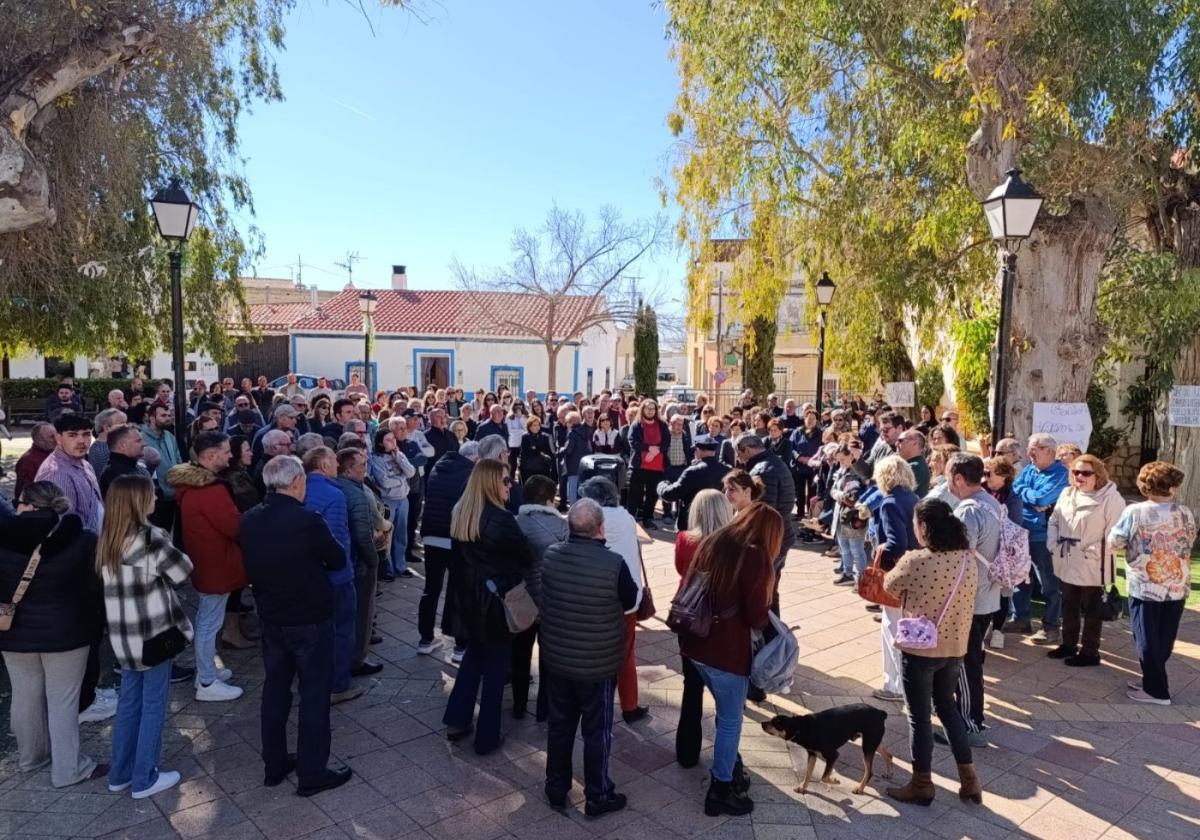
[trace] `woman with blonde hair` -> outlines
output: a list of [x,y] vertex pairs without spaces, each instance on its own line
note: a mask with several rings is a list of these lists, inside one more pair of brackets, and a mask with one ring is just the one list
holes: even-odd
[[[875,464],[873,477],[882,497],[882,502],[872,515],[876,545],[875,556],[884,571],[890,570],[905,552],[916,547],[916,538],[913,526],[913,516],[918,500],[914,490],[916,480],[910,465],[900,455],[890,455]],[[884,676],[884,686],[872,693],[879,700],[900,701],[904,699],[902,679],[902,663],[900,653],[895,646],[895,629],[903,614],[899,607],[882,606],[881,640]]]
[[713,817],[722,814],[737,816],[752,812],[754,806],[747,794],[749,784],[738,753],[744,708],[750,684],[751,631],[766,628],[775,580],[774,560],[781,548],[786,527],[780,514],[765,503],[757,502],[700,542],[686,578],[702,575],[709,596],[714,620],[707,638],[681,637],[681,654],[691,660],[716,702],[716,731],[710,784],[705,801],[705,813]]
[[1099,666],[1102,622],[1100,608],[1104,588],[1115,582],[1115,561],[1106,544],[1108,536],[1127,506],[1115,484],[1110,481],[1103,461],[1093,455],[1081,455],[1072,462],[1069,487],[1061,493],[1049,520],[1047,543],[1053,553],[1054,572],[1061,584],[1063,607],[1062,643],[1047,653],[1048,658],[1065,660],[1065,664],[1072,667]]
[[[697,493],[688,509],[688,528],[678,533],[675,545],[675,567],[680,577],[680,586],[688,573],[698,547],[703,539],[728,524],[734,516],[733,507],[719,490],[705,489]],[[691,660],[681,653],[682,673],[684,679],[683,692],[676,738],[676,759],[682,767],[691,767],[698,763],[702,739],[701,726],[704,682]]]
[[1125,549],[1126,556],[1130,621],[1143,679],[1129,684],[1127,696],[1137,702],[1162,705],[1171,704],[1166,665],[1172,651],[1190,588],[1190,554],[1197,537],[1196,518],[1191,510],[1175,501],[1175,495],[1186,474],[1171,463],[1156,461],[1142,466],[1136,483],[1146,501],[1127,506],[1109,537],[1109,551]]
[[456,639],[466,641],[466,650],[443,717],[448,739],[455,742],[470,734],[477,696],[479,700],[478,724],[474,740],[475,753],[482,755],[496,750],[504,740],[500,728],[502,694],[510,672],[512,636],[505,620],[503,607],[494,603],[522,580],[533,561],[530,545],[507,506],[512,483],[507,464],[491,459],[479,461],[474,467],[462,496],[452,509],[450,531],[452,547],[461,565],[454,587],[456,627],[453,634]]
[[109,487],[106,499],[106,514],[96,553],[96,569],[103,582],[110,641],[122,675],[113,739],[112,763],[108,778],[109,791],[117,792],[132,788],[133,799],[145,798],[172,787],[180,781],[180,772],[159,770],[163,726],[168,704],[172,659],[192,637],[192,629],[175,589],[187,582],[194,564],[173,546],[170,535],[148,523],[155,504],[154,483],[139,474],[120,476]]

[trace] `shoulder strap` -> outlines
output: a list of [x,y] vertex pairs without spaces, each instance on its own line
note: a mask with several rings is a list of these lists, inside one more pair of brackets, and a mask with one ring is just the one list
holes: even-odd
[[22,600],[25,593],[33,580],[41,560],[41,553],[42,545],[57,531],[58,523],[54,527],[44,540],[36,546],[15,590],[10,603],[15,607]]
[[959,586],[966,567],[967,562],[971,555],[970,552],[964,552],[963,558],[957,578],[954,585],[936,624],[939,628],[951,604]]

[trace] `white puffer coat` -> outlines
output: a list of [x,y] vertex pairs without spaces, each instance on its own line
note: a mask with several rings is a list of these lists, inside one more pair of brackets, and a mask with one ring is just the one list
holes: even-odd
[[1094,587],[1107,586],[1112,583],[1112,559],[1104,542],[1127,504],[1114,483],[1110,481],[1095,492],[1084,492],[1071,486],[1064,490],[1056,503],[1048,525],[1047,546],[1052,554],[1055,575],[1062,581],[1078,586]]

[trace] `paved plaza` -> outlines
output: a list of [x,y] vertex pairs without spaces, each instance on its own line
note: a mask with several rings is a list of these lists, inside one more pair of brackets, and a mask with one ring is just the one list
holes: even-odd
[[[1125,698],[1125,682],[1137,675],[1127,622],[1104,625],[1104,667],[1079,671],[1045,659],[1043,650],[1021,640],[988,655],[987,672],[993,747],[975,752],[986,793],[983,807],[961,805],[950,751],[939,747],[934,757],[938,795],[931,808],[895,804],[880,795],[886,781],[877,775],[866,795],[853,796],[845,779],[862,770],[853,746],[843,750],[840,786],[813,785],[806,796],[795,793],[805,757],[761,732],[757,723],[777,711],[798,712],[865,700],[880,683],[879,629],[852,591],[832,586],[832,560],[811,551],[792,551],[782,586],[786,620],[800,626],[801,662],[792,695],[747,708],[742,747],[756,805],[753,815],[737,819],[705,817],[702,810],[713,725],[711,701],[706,708],[706,749],[699,767],[684,771],[673,762],[673,742],[682,685],[675,638],[657,618],[642,625],[637,646],[642,699],[653,711],[649,722],[616,725],[611,775],[630,801],[628,810],[596,820],[584,818],[578,781],[567,816],[550,811],[542,795],[545,737],[543,725],[505,717],[508,739],[498,753],[482,758],[445,740],[440,721],[455,670],[446,647],[439,658],[417,657],[415,619],[420,579],[383,584],[378,627],[386,639],[373,650],[387,666],[360,699],[333,708],[333,753],[356,771],[351,784],[306,800],[294,795],[294,778],[274,790],[262,786],[263,768],[258,754],[261,671],[257,651],[230,654],[227,661],[247,693],[236,703],[197,703],[187,686],[174,686],[164,740],[163,767],[182,771],[182,785],[144,802],[109,793],[101,780],[60,791],[51,788],[47,770],[28,776],[17,774],[11,748],[0,762],[0,837],[257,838],[335,838],[445,840],[708,837],[717,840],[972,838],[1200,838],[1200,613],[1187,612],[1170,669],[1176,704],[1168,708],[1138,706]],[[675,588],[671,535],[662,532],[645,556],[659,612],[663,613]],[[897,754],[898,778],[907,779],[907,736],[900,703],[883,703],[889,712],[887,745]],[[107,722],[83,727],[85,749],[98,760],[108,758],[112,731]]]

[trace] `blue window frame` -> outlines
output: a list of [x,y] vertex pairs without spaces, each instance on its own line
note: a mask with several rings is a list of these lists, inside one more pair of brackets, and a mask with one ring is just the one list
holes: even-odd
[[494,392],[502,381],[510,387],[514,393],[523,399],[525,390],[524,383],[524,366],[506,365],[492,365],[490,369],[489,379],[490,389]]

